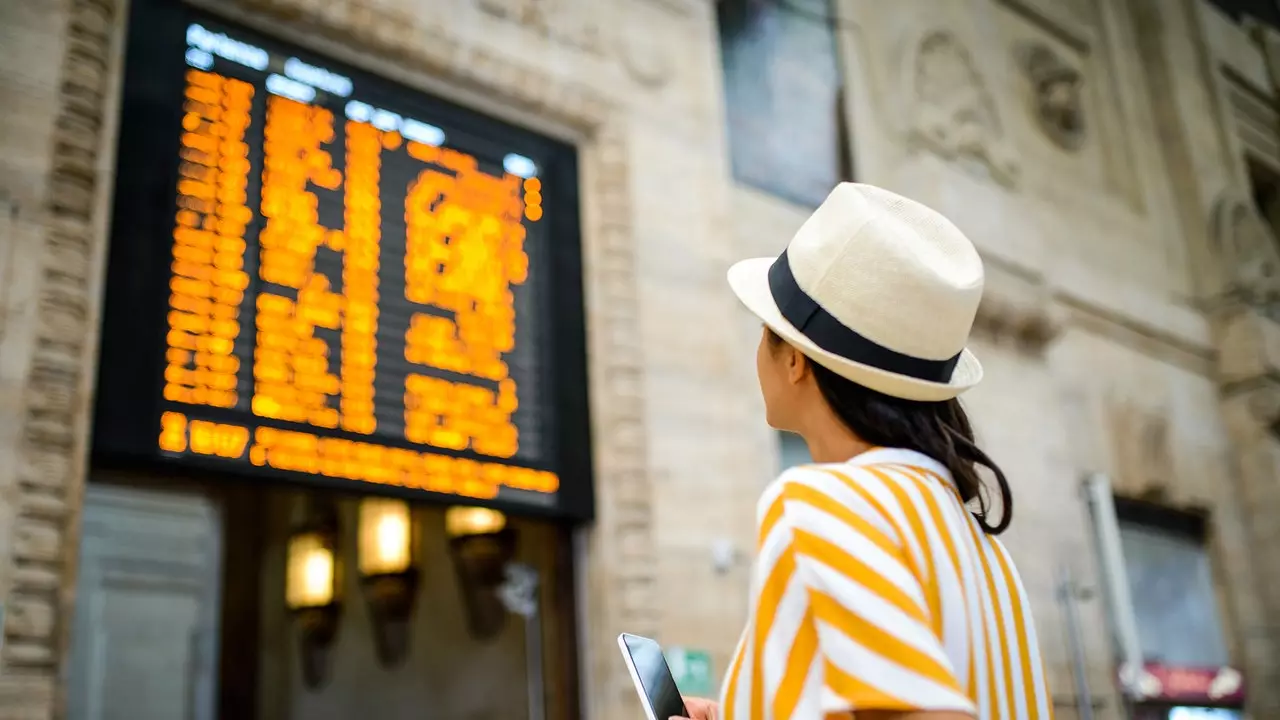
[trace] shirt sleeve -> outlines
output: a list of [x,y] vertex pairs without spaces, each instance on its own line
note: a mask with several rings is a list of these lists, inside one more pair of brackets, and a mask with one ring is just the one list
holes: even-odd
[[853,486],[856,469],[845,466],[835,473],[811,467],[788,470],[761,500],[760,579],[757,585],[755,648],[763,675],[761,700],[776,720],[811,718],[863,710],[975,712],[975,707],[957,683],[955,671],[930,623],[924,587],[888,517]]

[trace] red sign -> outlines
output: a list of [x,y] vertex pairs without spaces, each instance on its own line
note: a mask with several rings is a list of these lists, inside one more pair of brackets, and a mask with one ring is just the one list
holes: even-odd
[[1156,663],[1147,663],[1136,673],[1127,668],[1122,668],[1119,674],[1122,685],[1136,700],[1176,704],[1225,706],[1243,706],[1245,696],[1243,676],[1240,671],[1228,666],[1216,667],[1187,667],[1169,666]]

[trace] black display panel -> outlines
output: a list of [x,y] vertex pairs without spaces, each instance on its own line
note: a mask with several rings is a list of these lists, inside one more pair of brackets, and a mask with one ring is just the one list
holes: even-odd
[[451,499],[582,519],[592,516],[576,153],[571,147],[173,2],[141,0],[132,4],[95,425],[95,455],[102,461],[151,464]]

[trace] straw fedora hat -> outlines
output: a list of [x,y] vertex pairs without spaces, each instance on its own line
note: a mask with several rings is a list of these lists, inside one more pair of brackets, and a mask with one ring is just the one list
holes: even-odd
[[887,395],[915,401],[940,401],[954,398],[982,380],[982,366],[966,345],[983,292],[984,272],[979,254],[964,234],[942,215],[924,205],[874,186],[842,182],[804,223],[780,257],[738,261],[728,272],[728,283],[741,301],[771,329],[813,361],[854,382]]

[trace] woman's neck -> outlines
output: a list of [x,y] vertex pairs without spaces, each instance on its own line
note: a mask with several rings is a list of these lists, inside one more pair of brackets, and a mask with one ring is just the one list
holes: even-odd
[[823,423],[821,427],[807,429],[802,435],[809,450],[810,456],[815,463],[835,463],[844,462],[874,447],[839,423]]

